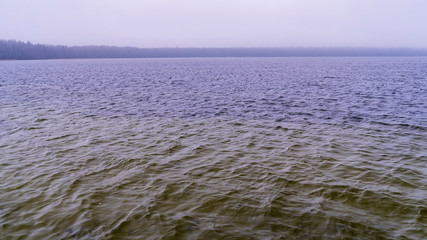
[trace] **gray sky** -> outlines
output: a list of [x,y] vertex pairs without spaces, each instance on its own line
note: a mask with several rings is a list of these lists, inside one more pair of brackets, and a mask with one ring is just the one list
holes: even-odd
[[331,47],[337,46],[356,47],[416,47],[427,48],[427,0],[0,0],[0,39],[13,39],[38,43],[73,45],[106,45],[148,47]]

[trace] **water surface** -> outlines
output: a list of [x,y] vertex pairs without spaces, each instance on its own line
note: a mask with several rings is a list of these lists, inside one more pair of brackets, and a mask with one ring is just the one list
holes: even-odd
[[0,239],[422,239],[427,237],[427,105],[427,58],[225,58],[221,59],[136,59],[7,61],[0,64]]

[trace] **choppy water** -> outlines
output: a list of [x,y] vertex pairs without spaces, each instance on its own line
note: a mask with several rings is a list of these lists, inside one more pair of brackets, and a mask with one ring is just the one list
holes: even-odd
[[239,59],[149,59],[14,61],[0,62],[0,239],[426,239],[427,233],[427,58],[243,58]]

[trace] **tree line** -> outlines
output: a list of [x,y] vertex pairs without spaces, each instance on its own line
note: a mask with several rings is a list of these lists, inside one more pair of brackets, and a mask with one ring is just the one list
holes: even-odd
[[169,58],[192,57],[318,57],[357,56],[427,56],[427,49],[397,48],[297,48],[144,48],[126,47],[104,46],[70,46],[56,45],[36,44],[13,40],[0,40],[0,59],[5,60],[58,59],[87,58]]

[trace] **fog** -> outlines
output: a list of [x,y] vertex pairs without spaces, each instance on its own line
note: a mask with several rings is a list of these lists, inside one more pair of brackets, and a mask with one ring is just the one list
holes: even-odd
[[427,21],[427,0],[363,0],[353,1],[331,0],[265,0],[261,1],[249,0],[221,0],[211,1],[189,0],[158,0],[154,1],[140,0],[66,0],[62,1],[48,0],[1,0],[0,15],[0,39],[14,39],[36,43],[69,45],[103,45],[130,46],[146,48],[157,47],[396,47],[427,48],[427,32],[425,25]]

